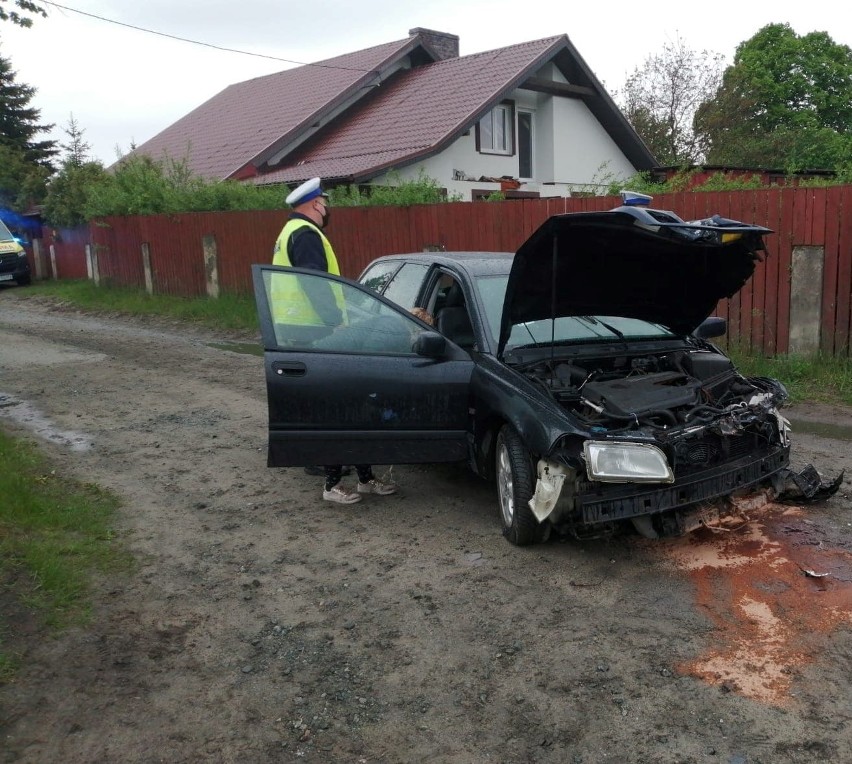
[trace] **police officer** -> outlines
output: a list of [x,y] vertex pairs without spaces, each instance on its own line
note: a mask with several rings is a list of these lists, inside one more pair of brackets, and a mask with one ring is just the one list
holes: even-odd
[[[326,226],[329,218],[328,196],[322,191],[319,178],[314,178],[300,185],[287,196],[286,201],[293,209],[276,241],[273,253],[273,265],[311,269],[340,275],[340,269],[331,244],[321,229]],[[315,284],[313,279],[289,279],[279,293],[272,295],[276,320],[301,328],[300,336],[306,340],[320,339],[342,323],[343,300],[339,290],[328,284]]]
[[[320,178],[312,178],[294,189],[285,199],[293,209],[275,244],[273,258],[273,265],[311,269],[340,275],[339,265],[331,244],[323,232],[329,221],[328,196],[322,191]],[[333,290],[335,285],[318,284],[326,289],[305,288],[309,280],[303,279],[301,284],[295,286],[286,293],[273,298],[289,316],[289,322],[306,324],[321,336],[343,323],[344,307],[341,292]],[[359,480],[355,491],[348,491],[339,484],[344,470],[341,465],[332,465],[324,467],[325,479],[323,500],[348,505],[361,501],[363,494],[391,495],[397,491],[397,485],[381,481],[374,476],[370,465],[355,465]],[[316,468],[305,468],[311,475]]]

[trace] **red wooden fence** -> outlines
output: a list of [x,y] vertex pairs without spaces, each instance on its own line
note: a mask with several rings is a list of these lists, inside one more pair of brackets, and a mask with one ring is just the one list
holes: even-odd
[[[852,307],[852,185],[826,188],[766,188],[757,190],[668,194],[655,197],[653,207],[671,210],[688,221],[717,215],[766,226],[776,232],[767,238],[768,256],[742,291],[719,305],[718,312],[729,319],[729,338],[768,355],[787,352],[789,340],[791,266],[793,247],[804,245],[824,247],[820,348],[828,354],[848,356]],[[154,292],[193,296],[207,294],[201,238],[213,235],[217,244],[219,282],[222,292],[247,293],[251,290],[250,264],[271,261],[272,246],[286,218],[287,211],[226,212],[110,218],[91,224],[88,234],[102,279],[115,284],[145,287],[141,246],[148,244]],[[610,209],[621,203],[615,197],[559,198],[482,203],[454,203],[401,208],[379,207],[334,209],[328,231],[345,276],[356,277],[373,258],[390,253],[419,251],[433,247],[447,250],[514,251],[549,216],[560,213]],[[55,246],[61,278],[85,276],[85,256],[80,254],[79,241],[66,251],[65,232]]]
[[[52,269],[56,269],[56,278],[63,279],[86,279],[88,274],[85,247],[92,240],[88,228],[81,229],[65,229],[53,232],[41,242],[41,265],[44,276],[53,276]],[[36,273],[34,259],[32,254],[30,264],[34,274]]]

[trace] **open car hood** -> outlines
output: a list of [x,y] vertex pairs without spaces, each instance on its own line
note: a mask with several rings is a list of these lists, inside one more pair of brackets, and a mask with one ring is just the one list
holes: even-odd
[[625,206],[608,212],[572,213],[550,217],[517,251],[507,285],[502,318],[498,354],[502,354],[513,325],[529,321],[579,315],[620,316],[661,324],[679,334],[689,334],[713,312],[718,300],[734,295],[750,278],[764,248],[763,237],[770,229],[715,217],[689,224],[670,212]]

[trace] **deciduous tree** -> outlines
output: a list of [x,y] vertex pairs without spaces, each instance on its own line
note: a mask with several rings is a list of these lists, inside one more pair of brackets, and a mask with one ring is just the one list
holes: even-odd
[[813,32],[799,37],[788,24],[770,24],[739,45],[732,65],[725,70],[719,90],[697,110],[694,126],[709,163],[794,170],[819,168],[841,170],[852,162],[852,48],[834,42],[826,32]]
[[702,158],[692,127],[694,115],[700,104],[711,96],[720,85],[723,56],[706,50],[693,52],[679,37],[675,42],[665,45],[661,53],[649,56],[641,66],[636,68],[619,95],[622,111],[659,162],[664,165],[676,165],[693,164]]

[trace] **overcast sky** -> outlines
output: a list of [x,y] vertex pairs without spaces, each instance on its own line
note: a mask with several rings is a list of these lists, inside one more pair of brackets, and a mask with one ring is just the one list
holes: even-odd
[[736,46],[768,23],[789,23],[798,35],[817,30],[828,32],[835,42],[852,45],[852,21],[837,0],[748,0],[689,3],[664,0],[595,2],[494,0],[319,0],[299,3],[287,0],[63,0],[62,6],[136,27],[256,54],[248,56],[182,42],[89,17],[44,2],[50,17],[36,20],[31,29],[19,29],[4,21],[0,26],[0,55],[11,60],[18,82],[37,88],[33,104],[41,110],[41,123],[57,123],[50,137],[66,142],[64,131],[72,112],[96,158],[109,165],[134,142],[139,145],[232,83],[406,37],[410,28],[425,27],[459,35],[462,55],[565,33],[612,95],[642,61],[679,37],[692,49],[719,52],[731,63]]

